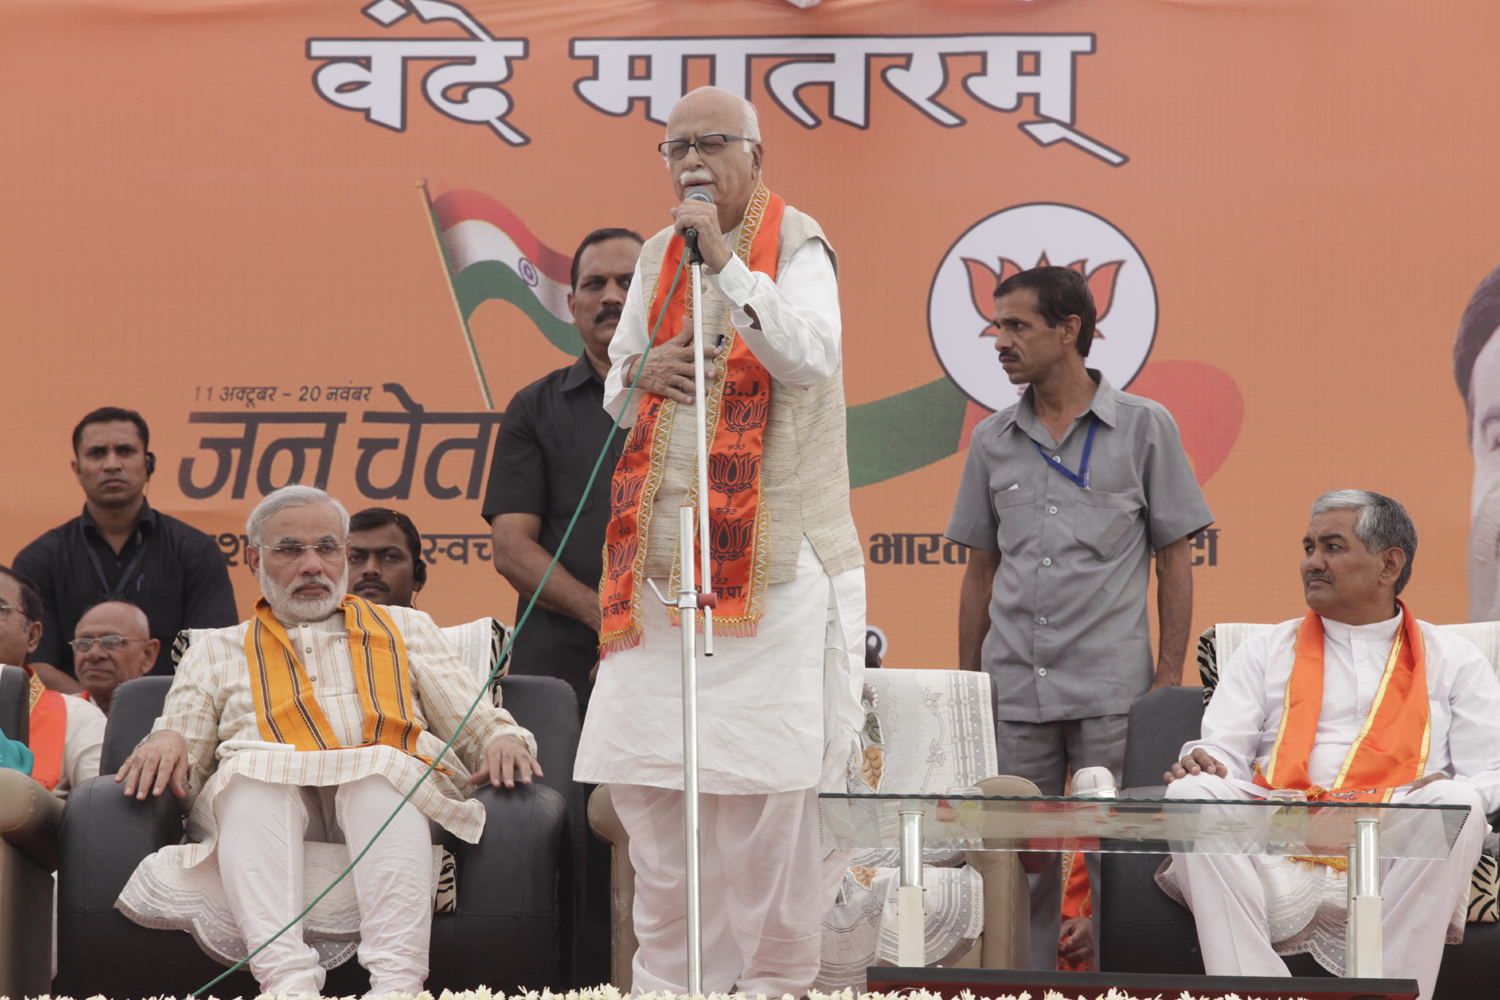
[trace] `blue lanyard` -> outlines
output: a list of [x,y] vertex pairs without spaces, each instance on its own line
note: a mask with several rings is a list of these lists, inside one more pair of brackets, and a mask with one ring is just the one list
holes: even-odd
[[1063,464],[1060,457],[1051,455],[1038,443],[1034,439],[1032,442],[1049,466],[1067,478],[1079,487],[1085,489],[1089,488],[1089,461],[1098,423],[1097,414],[1093,414],[1085,442],[1079,471],[1075,474]]

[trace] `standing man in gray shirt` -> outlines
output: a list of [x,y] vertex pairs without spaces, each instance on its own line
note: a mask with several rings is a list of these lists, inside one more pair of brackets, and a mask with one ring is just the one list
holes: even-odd
[[[995,289],[995,347],[1011,384],[1029,385],[1018,402],[975,427],[947,537],[969,547],[959,613],[960,668],[987,671],[993,683],[1000,769],[1035,782],[1043,795],[1061,795],[1068,775],[1083,767],[1106,766],[1120,782],[1129,707],[1138,696],[1157,687],[1180,684],[1190,627],[1192,598],[1190,538],[1213,520],[1180,442],[1174,419],[1159,403],[1119,391],[1085,361],[1094,333],[1096,309],[1084,277],[1067,267],[1039,267],[1013,275]],[[1033,969],[1056,968],[1061,908],[1061,867],[1055,860],[1047,871],[1031,876],[1031,960]],[[1153,664],[1147,595],[1150,560],[1156,558],[1160,644]],[[1091,886],[1100,884],[1091,864]]]

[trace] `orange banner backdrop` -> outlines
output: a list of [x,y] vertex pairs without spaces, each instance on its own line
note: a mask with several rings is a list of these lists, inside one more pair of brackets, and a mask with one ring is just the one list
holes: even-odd
[[446,625],[488,613],[513,621],[515,594],[494,571],[480,505],[496,428],[514,391],[567,361],[566,263],[581,236],[599,226],[628,226],[648,235],[668,223],[673,196],[655,146],[676,96],[710,82],[746,93],[760,107],[768,184],[821,222],[840,255],[854,514],[869,555],[869,621],[889,638],[888,666],[952,667],[963,550],[941,540],[973,423],[1016,397],[994,360],[985,311],[995,278],[1046,259],[1087,273],[1103,313],[1094,358],[1116,384],[1162,401],[1173,413],[1218,522],[1197,546],[1195,630],[1219,620],[1281,620],[1303,613],[1296,571],[1309,503],[1327,488],[1373,488],[1407,502],[1423,536],[1407,603],[1432,621],[1463,621],[1471,464],[1449,357],[1452,332],[1472,288],[1500,259],[1500,137],[1485,124],[1500,120],[1500,9],[1490,2],[1059,0],[828,0],[806,11],[777,0],[463,0],[8,0],[0,10],[4,131],[0,281],[8,394],[1,560],[78,511],[83,498],[69,471],[68,433],[82,413],[107,403],[139,409],[153,425],[152,503],[218,536],[246,615],[258,590],[243,563],[243,519],[264,491],[292,480],[323,482],[353,510],[379,503],[409,512],[425,536],[431,583],[418,602]]

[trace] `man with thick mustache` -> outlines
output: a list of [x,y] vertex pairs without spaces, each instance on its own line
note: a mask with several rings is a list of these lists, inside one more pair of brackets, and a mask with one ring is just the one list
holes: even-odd
[[[482,514],[491,524],[495,569],[518,591],[517,622],[540,584],[555,553],[562,552],[529,617],[514,636],[510,671],[558,677],[572,685],[578,698],[580,719],[587,710],[599,657],[599,605],[597,586],[602,574],[602,551],[610,507],[610,476],[624,446],[624,431],[608,438],[613,421],[603,407],[610,343],[620,319],[643,239],[630,229],[604,228],[588,233],[574,254],[568,303],[584,347],[579,359],[519,390],[511,400],[497,438]],[[586,835],[586,892],[576,951],[576,977],[583,986],[608,982],[610,975],[610,849],[592,834]],[[561,543],[579,502],[587,491],[588,500],[565,546]],[[590,488],[589,477],[608,440],[608,452]]]
[[[946,537],[969,547],[959,606],[959,667],[986,671],[992,679],[1000,770],[1035,782],[1043,795],[1060,795],[1070,773],[1092,766],[1108,767],[1120,781],[1129,708],[1136,698],[1155,687],[1180,684],[1191,622],[1192,596],[1190,537],[1213,521],[1170,414],[1156,402],[1118,390],[1086,362],[1095,333],[1096,307],[1084,276],[1068,267],[1038,267],[1010,276],[994,290],[995,348],[1008,381],[1026,388],[1017,402],[976,425]],[[1062,900],[1061,866],[1055,861],[1031,878],[1031,963],[1034,970],[1057,968]],[[1153,658],[1148,607],[1148,580],[1154,556],[1160,639]],[[1092,886],[1098,886],[1097,855],[1088,855]]]
[[[1390,861],[1381,878],[1385,977],[1417,979],[1422,998],[1431,998],[1447,936],[1454,923],[1461,935],[1471,874],[1488,831],[1485,815],[1500,806],[1500,683],[1483,655],[1467,640],[1415,618],[1399,597],[1410,577],[1417,532],[1399,501],[1364,490],[1338,490],[1321,496],[1312,507],[1300,565],[1308,614],[1247,638],[1228,660],[1202,722],[1201,738],[1182,747],[1182,759],[1165,774],[1169,798],[1234,800],[1266,797],[1272,788],[1301,790],[1312,800],[1463,805],[1470,810],[1447,859]],[[1193,854],[1172,856],[1172,873],[1195,919],[1208,975],[1288,976],[1282,955],[1310,951],[1331,973],[1344,974],[1343,933],[1337,925],[1318,935],[1305,932],[1320,916],[1346,909],[1345,879],[1319,860]]]
[[[670,224],[645,243],[613,342],[604,402],[632,431],[615,472],[602,597],[602,659],[574,770],[578,780],[609,783],[636,869],[634,990],[684,993],[687,985],[681,658],[680,631],[645,583],[670,577],[678,546],[678,506],[696,501],[695,405],[705,405],[708,426],[712,588],[717,595],[713,655],[698,664],[699,757],[704,991],[799,996],[809,990],[820,965],[820,923],[835,897],[845,857],[819,847],[818,790],[842,790],[859,726],[865,627],[863,557],[849,507],[836,259],[818,224],[771,193],[760,178],[764,152],[754,106],[729,91],[704,87],[683,97],[670,112],[661,152],[677,199]],[[706,266],[700,311],[712,372],[703,401],[694,398],[687,270],[673,286],[688,229],[695,230]],[[685,199],[691,187],[711,193],[712,203]]]
[[[518,592],[517,621],[535,593],[581,499],[599,453],[604,449],[614,420],[603,409],[610,345],[623,310],[643,239],[629,229],[607,228],[588,233],[574,255],[568,304],[584,348],[575,363],[552,372],[518,391],[509,405],[497,439],[482,514],[491,525],[495,568]],[[587,710],[598,656],[599,608],[597,588],[602,572],[602,548],[610,507],[610,476],[624,446],[624,432],[617,433],[588,495],[588,502],[524,627],[516,635],[510,671],[559,677],[574,686],[582,713]]]
[[[351,858],[375,840],[351,876],[360,906],[359,962],[371,973],[371,994],[418,993],[426,976],[432,911],[431,820],[470,843],[479,841],[485,810],[465,795],[470,785],[528,783],[539,769],[532,735],[487,699],[428,615],[411,609],[375,605],[346,593],[348,513],[324,491],[294,484],[268,494],[248,517],[246,558],[264,593],[250,622],[201,634],[183,656],[160,719],[115,776],[126,794],[141,799],[170,790],[183,805],[189,842],[148,856],[131,878],[189,888],[188,871],[215,858],[228,904],[247,947],[253,951],[294,918],[303,906],[303,841],[345,841]],[[299,923],[249,961],[264,994],[318,995],[326,974]],[[417,784],[473,703],[475,708],[440,767]]]
[[427,582],[427,565],[422,556],[421,535],[407,515],[389,508],[373,507],[356,512],[349,521],[349,554],[350,592],[375,604],[414,607],[415,599]]

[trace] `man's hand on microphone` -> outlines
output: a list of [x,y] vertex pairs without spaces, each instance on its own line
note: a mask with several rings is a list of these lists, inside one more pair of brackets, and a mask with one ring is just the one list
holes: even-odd
[[682,237],[689,228],[697,231],[699,249],[708,268],[714,273],[720,272],[727,264],[732,255],[720,231],[717,207],[711,203],[686,200],[678,207],[671,209],[677,234]]
[[[641,391],[657,394],[690,405],[694,403],[694,358],[691,323],[687,323],[676,337],[651,350],[641,370],[638,386]],[[705,384],[716,378],[718,373],[712,362],[722,349],[707,342],[704,349],[705,365]],[[630,385],[635,375],[635,368],[641,364],[639,360],[625,373],[625,385]]]

